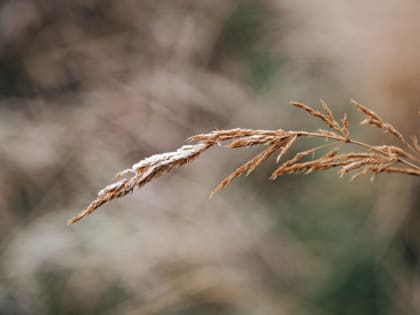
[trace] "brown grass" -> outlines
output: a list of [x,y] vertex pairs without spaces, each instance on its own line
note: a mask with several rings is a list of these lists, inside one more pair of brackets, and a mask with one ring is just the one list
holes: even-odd
[[[213,146],[228,142],[227,147],[232,149],[249,146],[263,145],[267,146],[263,151],[236,169],[213,189],[211,196],[228,185],[233,179],[244,174],[249,175],[263,162],[277,152],[277,164],[298,138],[314,137],[328,140],[326,144],[300,152],[285,161],[273,171],[270,179],[274,180],[280,176],[287,174],[302,173],[306,174],[316,171],[334,168],[339,168],[338,173],[341,177],[351,173],[351,181],[365,175],[371,175],[372,181],[378,173],[393,173],[420,176],[420,147],[416,137],[412,137],[410,142],[391,124],[383,121],[375,112],[351,99],[352,104],[367,117],[360,123],[373,125],[394,136],[399,142],[401,146],[387,145],[376,146],[350,138],[349,126],[346,115],[338,122],[327,104],[321,99],[321,105],[324,113],[302,103],[291,101],[292,105],[304,110],[314,117],[318,118],[331,129],[330,131],[321,129],[315,132],[299,131],[242,129],[220,130],[193,136],[187,140],[193,144],[183,146],[176,151],[151,156],[135,164],[130,168],[117,174],[116,179],[126,177],[106,187],[99,192],[97,198],[84,210],[69,220],[70,225],[89,215],[103,204],[113,199],[122,197],[152,180],[178,167],[188,163]],[[353,145],[362,149],[362,152],[339,153],[343,145]],[[314,154],[318,151],[334,145],[336,146],[319,157],[314,157],[308,161],[301,161],[306,157]]]

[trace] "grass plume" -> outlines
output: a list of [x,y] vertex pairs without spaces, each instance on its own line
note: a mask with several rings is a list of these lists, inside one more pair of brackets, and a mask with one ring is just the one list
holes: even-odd
[[[312,132],[305,131],[265,130],[241,129],[219,130],[204,134],[195,135],[188,139],[189,145],[185,145],[173,152],[158,154],[149,157],[135,164],[130,168],[118,173],[115,178],[121,180],[106,187],[99,192],[97,198],[84,210],[69,220],[70,225],[89,215],[103,204],[116,198],[120,198],[141,187],[150,181],[178,167],[189,163],[213,146],[228,142],[227,147],[232,149],[253,146],[267,146],[261,152],[240,166],[230,174],[213,189],[211,196],[228,185],[238,176],[251,174],[257,167],[271,156],[277,152],[277,164],[289,150],[297,138],[322,138],[329,141],[325,144],[299,152],[279,165],[272,173],[270,179],[274,180],[282,175],[301,173],[307,174],[316,171],[337,168],[340,178],[351,173],[351,181],[368,174],[373,179],[378,173],[393,173],[420,176],[420,147],[416,137],[412,137],[411,142],[407,142],[404,136],[391,124],[386,122],[373,111],[351,99],[352,104],[366,117],[361,123],[373,125],[394,136],[399,140],[401,146],[387,145],[376,146],[353,139],[350,135],[348,120],[346,115],[338,122],[327,104],[321,99],[321,105],[323,113],[305,104],[298,102],[289,102],[294,106],[302,109],[312,116],[321,120],[331,130],[320,130]],[[361,148],[362,152],[339,153],[343,145],[352,145]],[[333,145],[335,147],[319,157],[301,162],[304,158]]]

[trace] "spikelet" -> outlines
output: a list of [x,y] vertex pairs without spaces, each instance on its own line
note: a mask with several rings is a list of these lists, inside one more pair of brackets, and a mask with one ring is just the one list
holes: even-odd
[[246,172],[247,176],[253,172],[257,166],[267,159],[276,151],[282,146],[281,142],[273,144],[268,148],[253,158],[242,165],[225,178],[224,180],[215,187],[211,193],[210,198],[217,192],[227,186],[232,180]]
[[362,113],[368,116],[368,118],[367,118],[360,123],[363,124],[370,124],[376,126],[393,135],[398,138],[401,142],[406,143],[406,142],[403,136],[392,124],[384,122],[376,113],[352,99],[351,100],[352,104]]
[[342,122],[342,126],[341,130],[343,134],[347,137],[348,137],[350,133],[349,128],[348,119],[347,121],[347,116],[346,113],[341,121]]
[[418,140],[416,136],[412,136],[411,138],[412,142],[412,145],[414,149],[414,151],[420,154],[420,146]]

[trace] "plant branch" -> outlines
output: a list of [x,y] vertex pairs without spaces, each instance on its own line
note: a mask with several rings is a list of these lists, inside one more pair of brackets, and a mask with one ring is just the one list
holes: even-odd
[[[178,167],[189,163],[213,146],[229,141],[227,147],[232,149],[253,146],[267,146],[262,152],[240,166],[229,175],[213,189],[211,196],[228,185],[233,179],[244,174],[249,175],[262,163],[278,151],[276,163],[289,151],[297,138],[315,137],[335,141],[299,152],[281,164],[272,172],[271,179],[287,174],[302,173],[307,174],[312,172],[334,168],[338,168],[340,177],[352,172],[351,181],[369,173],[373,179],[375,175],[382,173],[393,173],[420,176],[420,165],[415,163],[420,160],[420,148],[417,138],[413,137],[411,144],[406,141],[404,136],[391,124],[383,121],[375,112],[352,100],[353,105],[363,114],[368,117],[361,123],[373,125],[394,136],[401,142],[402,146],[386,145],[376,146],[350,138],[349,126],[346,114],[341,120],[341,124],[335,119],[333,113],[325,102],[321,100],[321,104],[324,114],[303,103],[291,102],[292,105],[302,109],[314,117],[319,119],[333,131],[321,130],[314,132],[306,131],[264,130],[242,129],[219,130],[204,134],[195,135],[187,140],[194,144],[184,146],[173,152],[157,154],[142,160],[131,167],[117,174],[115,178],[123,178],[101,190],[95,200],[84,210],[69,220],[70,225],[89,215],[103,204],[113,199],[122,197],[152,180]],[[367,150],[362,152],[338,153],[344,144],[351,144]],[[308,161],[300,162],[305,158],[327,147],[336,144],[340,145],[317,158],[313,157]],[[407,152],[405,148],[409,149],[412,153]]]

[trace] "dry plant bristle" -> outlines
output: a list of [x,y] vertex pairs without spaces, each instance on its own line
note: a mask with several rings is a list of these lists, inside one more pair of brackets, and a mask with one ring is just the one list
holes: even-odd
[[290,104],[297,107],[302,109],[306,111],[311,115],[320,119],[330,127],[334,129],[334,126],[330,119],[329,119],[324,115],[320,112],[316,110],[305,104],[295,101],[291,101]]
[[401,142],[406,143],[406,142],[403,136],[392,124],[384,122],[378,115],[371,110],[352,99],[350,100],[353,104],[359,111],[368,116],[368,118],[362,121],[361,124],[370,124],[376,126],[393,135],[398,138]]
[[327,118],[328,122],[327,124],[333,129],[338,132],[342,132],[342,130],[339,125],[339,124],[335,119],[329,107],[325,101],[321,99],[320,101],[322,106]]
[[412,136],[412,146],[413,146],[415,151],[418,153],[420,153],[420,146],[418,142],[418,140],[416,136]]
[[[118,173],[115,178],[120,180],[106,187],[99,192],[97,198],[84,210],[69,220],[70,225],[89,215],[103,204],[111,200],[122,197],[152,180],[178,167],[189,163],[213,146],[221,144],[228,141],[227,147],[233,149],[242,147],[264,145],[269,146],[235,170],[213,189],[211,196],[228,185],[232,180],[243,174],[249,175],[262,163],[277,152],[276,163],[290,150],[297,138],[320,138],[331,142],[299,152],[284,162],[272,172],[270,179],[275,179],[284,174],[309,173],[326,169],[339,168],[338,174],[342,177],[352,172],[351,181],[365,175],[372,175],[371,180],[379,173],[393,173],[420,176],[420,146],[416,137],[412,137],[410,144],[406,142],[404,137],[392,124],[384,122],[375,112],[355,101],[351,100],[354,106],[367,117],[362,123],[376,126],[396,137],[400,142],[402,146],[388,145],[373,145],[356,140],[350,137],[349,125],[346,114],[341,121],[341,126],[336,120],[329,106],[321,99],[321,105],[325,114],[320,112],[305,104],[298,102],[291,102],[292,105],[302,109],[311,115],[323,121],[333,131],[321,130],[313,132],[303,131],[267,130],[242,129],[218,130],[205,134],[194,135],[187,140],[196,143],[184,146],[173,152],[157,154],[142,160],[130,168]],[[344,144],[357,146],[364,151],[338,154]],[[318,158],[313,157],[307,161],[302,160],[330,146],[339,144],[335,148],[328,151]]]
[[342,123],[342,131],[345,136],[348,137],[350,133],[349,128],[348,119],[347,121],[347,116],[346,113],[341,121]]

